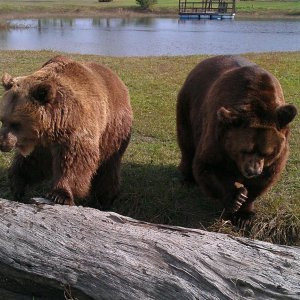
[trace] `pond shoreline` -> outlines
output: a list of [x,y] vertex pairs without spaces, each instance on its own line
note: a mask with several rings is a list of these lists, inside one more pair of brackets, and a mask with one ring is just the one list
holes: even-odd
[[[50,12],[9,12],[0,13],[0,18],[5,21],[12,19],[20,19],[53,18],[67,17],[74,18],[102,17],[114,17],[118,18],[121,17],[150,17],[173,18],[178,18],[178,11],[173,9],[169,9],[149,11],[142,11],[136,8],[108,8],[110,9],[93,10],[95,11],[89,10],[83,11],[76,9],[75,11],[69,10]],[[300,20],[300,14],[290,14],[286,12],[276,12],[262,13],[258,11],[254,13],[237,12],[235,19],[240,20],[250,19],[253,20],[270,19],[274,20],[279,19],[296,20]],[[0,27],[1,30],[1,24]]]

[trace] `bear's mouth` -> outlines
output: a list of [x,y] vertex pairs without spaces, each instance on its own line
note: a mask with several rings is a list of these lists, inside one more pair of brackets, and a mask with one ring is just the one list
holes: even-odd
[[252,175],[248,174],[244,174],[244,177],[248,178],[246,179],[251,179],[259,176],[261,174]]
[[16,146],[17,151],[23,156],[25,157],[29,155],[30,155],[34,148],[34,145],[30,144],[29,145],[25,144],[23,144],[17,143]]
[[259,170],[243,170],[243,172],[242,172],[244,177],[246,177],[248,179],[256,178],[256,177],[260,176],[262,172]]

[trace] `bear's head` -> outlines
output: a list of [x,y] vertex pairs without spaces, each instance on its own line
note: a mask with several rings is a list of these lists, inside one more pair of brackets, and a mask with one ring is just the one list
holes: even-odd
[[0,109],[0,119],[2,123],[2,127],[0,130],[0,150],[6,152],[16,148],[24,157],[30,154],[38,143],[45,127],[45,118],[46,114],[45,107],[54,97],[54,90],[51,84],[45,83],[42,81],[34,81],[34,83],[29,79],[25,77],[12,78],[9,74],[4,74],[2,78],[2,84],[5,90]]
[[263,172],[264,168],[273,164],[280,156],[282,152],[286,147],[287,141],[287,125],[293,120],[297,113],[296,108],[292,105],[283,105],[278,107],[273,114],[273,124],[264,124],[258,121],[254,118],[247,118],[247,112],[250,107],[246,105],[238,109],[229,109],[222,107],[217,111],[218,121],[224,129],[220,137],[225,151],[230,158],[235,162],[242,175],[247,178],[252,178],[258,176]]

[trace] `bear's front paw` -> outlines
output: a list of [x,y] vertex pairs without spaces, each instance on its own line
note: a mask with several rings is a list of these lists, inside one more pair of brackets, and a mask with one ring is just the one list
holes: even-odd
[[238,211],[241,207],[246,201],[248,198],[247,194],[249,193],[245,187],[240,187],[237,192],[237,194],[234,203],[234,212]]
[[69,192],[63,189],[54,189],[46,195],[46,198],[52,201],[57,204],[66,205],[74,205],[74,201],[72,196],[71,196]]
[[241,184],[236,182],[235,184],[236,190],[235,196],[230,200],[226,208],[226,211],[229,213],[234,213],[238,211],[247,200],[248,198],[248,192],[246,188]]
[[53,205],[56,204],[52,201],[48,199],[41,197],[33,197],[28,200],[28,204],[42,205],[46,204],[49,205]]

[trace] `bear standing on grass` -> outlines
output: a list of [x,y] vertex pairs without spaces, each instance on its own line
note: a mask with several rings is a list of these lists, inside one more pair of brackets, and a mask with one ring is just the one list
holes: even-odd
[[298,113],[293,105],[286,105],[280,84],[274,76],[265,70],[241,57],[233,56],[218,56],[205,60],[196,66],[188,76],[178,96],[177,109],[177,128],[178,142],[182,153],[180,168],[186,180],[191,181],[196,181],[206,196],[221,200],[224,205],[226,213],[231,220],[248,220],[254,213],[253,201],[270,187],[278,178],[285,165],[288,154],[288,140],[289,130],[288,125]]
[[29,76],[13,78],[7,74],[3,74],[2,83],[5,90],[0,111],[2,126],[0,133],[0,150],[9,151],[15,148],[16,153],[9,171],[9,179],[14,198],[18,201],[24,201],[23,197],[27,186],[37,183],[47,178],[52,178],[53,189],[44,197],[56,203],[74,205],[74,197],[86,197],[89,193],[94,201],[91,205],[98,208],[108,209],[119,190],[120,180],[120,165],[122,156],[129,143],[132,123],[132,113],[128,91],[122,81],[111,70],[95,63],[79,63],[62,56],[57,56],[45,63],[41,69]]

